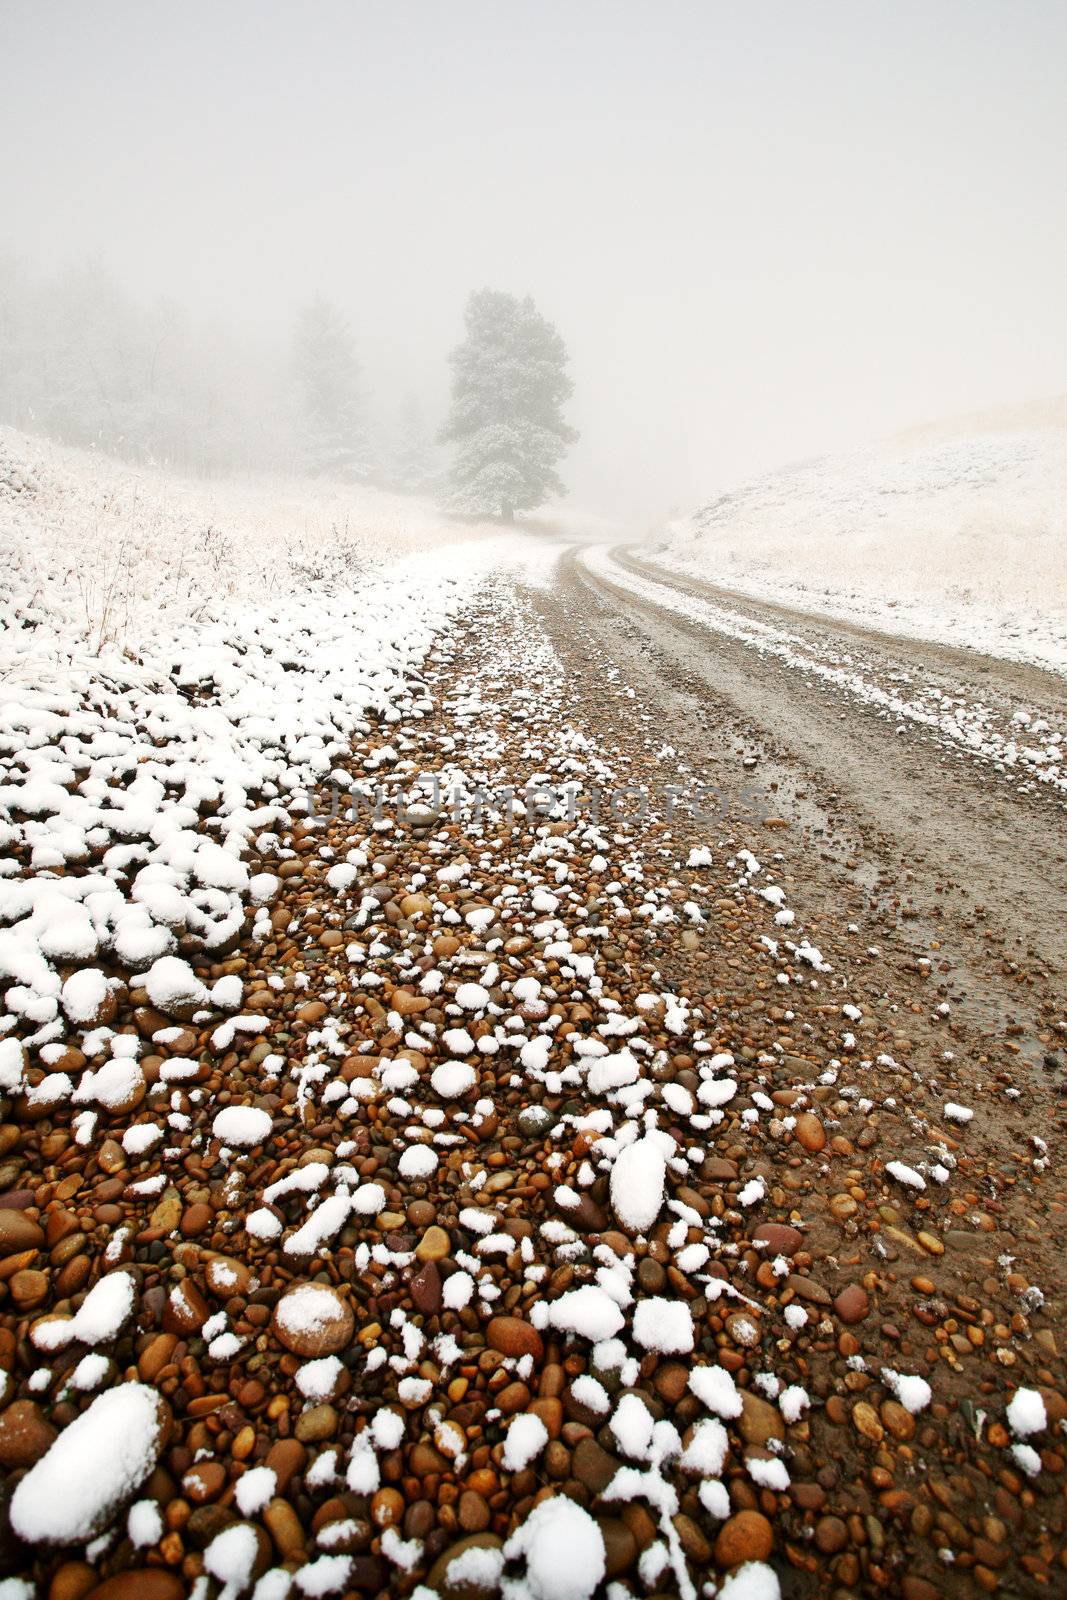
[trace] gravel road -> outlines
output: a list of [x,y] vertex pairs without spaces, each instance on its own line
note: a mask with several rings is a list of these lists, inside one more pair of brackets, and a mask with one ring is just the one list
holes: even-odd
[[983,707],[986,726],[1009,734],[1017,711],[1067,730],[1067,683],[1043,671],[954,649],[891,637],[746,599],[712,585],[689,583],[620,549],[593,566],[580,550],[565,560],[562,579],[569,609],[580,604],[602,645],[641,677],[641,694],[681,756],[708,764],[725,791],[754,790],[755,809],[787,819],[790,838],[803,843],[811,907],[859,887],[865,912],[924,957],[936,938],[941,986],[956,1006],[967,1006],[994,1026],[1038,1034],[1063,1002],[1063,978],[1067,968],[1067,793],[948,738],[938,727],[887,714],[878,703],[785,663],[779,656],[726,634],[673,606],[691,596],[729,607],[730,613],[787,637],[815,661],[847,666],[867,684],[899,687],[904,680],[950,700]]

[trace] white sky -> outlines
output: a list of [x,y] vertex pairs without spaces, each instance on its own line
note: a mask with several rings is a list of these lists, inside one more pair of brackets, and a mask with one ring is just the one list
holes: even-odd
[[467,291],[484,284],[531,293],[568,342],[578,391],[570,414],[584,436],[564,469],[576,500],[642,521],[766,466],[855,443],[908,422],[1067,390],[1067,5],[1061,0],[895,0],[891,3],[581,0],[333,0],[147,4],[124,0],[0,0],[0,243],[41,268],[96,254],[138,295],[166,293],[254,332],[283,337],[298,305],[319,289],[343,304],[357,333],[367,389],[389,407],[411,386],[439,405]]

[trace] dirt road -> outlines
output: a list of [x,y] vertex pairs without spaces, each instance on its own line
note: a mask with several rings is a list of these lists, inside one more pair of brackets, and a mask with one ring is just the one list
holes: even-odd
[[[1062,1005],[1067,953],[1067,800],[1064,790],[946,735],[940,726],[888,712],[864,690],[921,686],[924,695],[982,707],[985,729],[1009,734],[1019,708],[1059,729],[1067,728],[1067,684],[1041,671],[937,646],[887,636],[751,601],[706,584],[693,585],[620,549],[595,565],[580,551],[566,559],[562,575],[568,615],[576,607],[604,651],[624,665],[678,756],[703,766],[728,797],[749,790],[748,804],[733,814],[785,819],[789,841],[803,845],[805,883],[813,915],[841,894],[902,951],[929,958],[934,941],[940,992],[997,1031],[1037,1037]],[[709,624],[697,608],[678,610],[692,597],[728,606],[729,614],[791,641],[791,655],[845,669],[859,690],[798,668],[764,648],[759,632],[750,643]],[[1031,1044],[1032,1058],[1047,1053]]]

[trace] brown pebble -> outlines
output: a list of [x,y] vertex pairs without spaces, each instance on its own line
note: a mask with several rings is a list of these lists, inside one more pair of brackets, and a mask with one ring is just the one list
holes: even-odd
[[544,1352],[543,1341],[539,1332],[527,1321],[510,1315],[491,1318],[486,1331],[486,1342],[490,1348],[512,1358],[518,1358],[529,1353],[537,1363],[542,1360]]
[[796,1139],[808,1152],[817,1153],[823,1149],[826,1143],[826,1133],[822,1123],[813,1113],[804,1112],[797,1116],[793,1132]]
[[853,1284],[840,1291],[833,1301],[833,1309],[840,1320],[849,1325],[855,1324],[865,1319],[869,1312],[870,1306],[869,1297],[864,1289],[858,1285]]
[[57,1432],[34,1401],[17,1399],[0,1414],[0,1466],[10,1470],[32,1466],[45,1454],[57,1436]]
[[714,1551],[716,1563],[723,1568],[732,1568],[748,1561],[766,1561],[773,1549],[773,1532],[771,1522],[760,1513],[752,1510],[743,1510],[730,1517],[723,1525],[716,1540]]
[[113,1576],[89,1591],[86,1600],[182,1600],[186,1593],[185,1585],[177,1574],[160,1567],[129,1569]]
[[822,1553],[830,1555],[840,1552],[848,1544],[848,1528],[844,1521],[835,1516],[828,1515],[820,1518],[815,1528],[814,1536],[816,1545]]
[[469,1489],[460,1496],[458,1508],[458,1523],[465,1533],[480,1533],[489,1526],[491,1515],[489,1507],[482,1495]]

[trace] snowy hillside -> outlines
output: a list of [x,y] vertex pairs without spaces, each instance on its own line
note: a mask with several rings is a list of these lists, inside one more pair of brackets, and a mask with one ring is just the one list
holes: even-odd
[[310,586],[333,590],[390,558],[500,533],[497,527],[447,520],[426,501],[326,479],[259,475],[213,480],[178,477],[0,428],[0,533],[6,558],[0,578],[0,603],[32,607],[47,593],[50,617],[62,616],[66,641],[77,640],[92,653],[137,646],[163,616],[195,621],[240,600],[262,601]]
[[869,623],[880,628],[978,648],[1002,656],[1067,668],[1067,429],[1054,407],[1025,416],[1026,426],[1007,427],[1011,412],[991,418],[987,432],[976,418],[969,432],[944,428],[915,431],[872,449],[798,465],[741,486],[669,525],[656,547],[656,558],[672,568],[769,600]]

